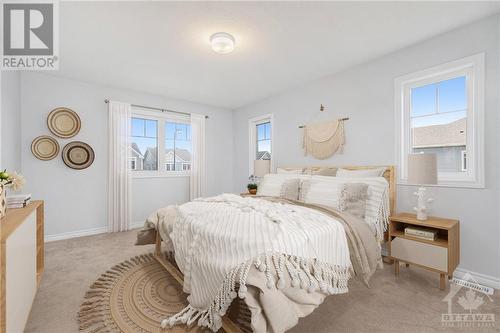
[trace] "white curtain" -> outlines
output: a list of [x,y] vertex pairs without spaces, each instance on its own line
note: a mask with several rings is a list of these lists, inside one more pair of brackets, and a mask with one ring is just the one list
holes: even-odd
[[192,151],[193,151],[190,181],[190,199],[192,200],[199,197],[203,197],[205,194],[205,132],[205,115],[191,114],[191,131]]
[[129,145],[130,129],[131,105],[127,103],[109,101],[109,142],[108,191],[108,232],[114,232],[125,231],[129,229],[131,218],[131,209],[130,205],[131,185],[130,171],[129,167],[130,153]]

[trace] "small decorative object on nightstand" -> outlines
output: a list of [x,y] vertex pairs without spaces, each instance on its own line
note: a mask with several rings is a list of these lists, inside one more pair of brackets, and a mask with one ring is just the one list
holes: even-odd
[[249,183],[247,186],[248,192],[253,195],[255,195],[257,192],[257,186],[258,188],[257,184],[255,184]]
[[437,159],[436,154],[425,154],[408,154],[408,184],[412,184],[419,185],[418,191],[413,194],[418,198],[417,207],[413,207],[417,214],[416,218],[423,221],[427,219],[427,209],[426,204],[433,202],[432,198],[426,199],[426,189],[421,185],[428,184],[437,184]]
[[[390,257],[394,260],[395,270],[395,274],[399,276],[399,261],[405,262],[407,267],[410,265],[415,265],[436,272],[440,274],[440,289],[444,290],[446,285],[445,276],[451,279],[455,268],[458,266],[460,258],[460,245],[459,224],[458,220],[430,217],[424,221],[418,220],[415,214],[406,213],[402,213],[390,217],[388,246]],[[408,235],[412,230],[414,235]],[[409,228],[406,233],[405,228]]]

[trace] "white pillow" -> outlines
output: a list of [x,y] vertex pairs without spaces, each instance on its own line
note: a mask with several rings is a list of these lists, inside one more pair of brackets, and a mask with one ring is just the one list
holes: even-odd
[[294,169],[277,168],[277,174],[302,174],[303,169],[302,168]]
[[382,167],[383,168],[364,169],[356,170],[352,170],[344,169],[340,168],[337,170],[336,177],[345,178],[355,178],[376,177],[381,177],[387,169]]
[[340,210],[341,198],[343,183],[334,177],[322,176],[314,176],[309,180],[305,180],[302,182],[299,200],[306,203],[322,205]]
[[290,179],[304,179],[312,177],[308,175],[296,174],[268,174],[263,177],[258,186],[257,195],[264,196],[268,196],[279,197],[282,192],[282,188],[286,181]]

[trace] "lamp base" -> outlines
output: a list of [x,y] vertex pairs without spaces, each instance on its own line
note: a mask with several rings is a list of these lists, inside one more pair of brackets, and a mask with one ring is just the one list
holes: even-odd
[[419,187],[416,193],[415,191],[413,195],[417,196],[417,207],[413,207],[416,212],[417,217],[416,215],[417,220],[419,220],[424,221],[428,219],[427,210],[427,208],[425,204],[427,202],[431,202],[434,200],[432,199],[425,199],[426,193],[426,188],[424,187]]

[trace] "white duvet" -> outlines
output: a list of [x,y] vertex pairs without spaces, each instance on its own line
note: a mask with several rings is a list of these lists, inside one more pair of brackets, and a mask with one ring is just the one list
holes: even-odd
[[175,259],[184,275],[184,289],[189,295],[188,300],[190,305],[178,314],[165,320],[163,326],[181,323],[194,323],[216,330],[221,327],[221,319],[232,301],[237,296],[244,298],[246,294],[245,284],[249,269],[253,265],[266,274],[268,288],[283,288],[285,273],[289,276],[294,286],[311,291],[320,290],[325,293],[336,294],[347,292],[347,283],[350,276],[351,265],[347,240],[343,225],[333,218],[312,209],[253,198],[244,198],[231,194],[225,194],[211,198],[200,199],[178,206],[175,222],[169,225],[167,242],[171,240],[175,253]]

